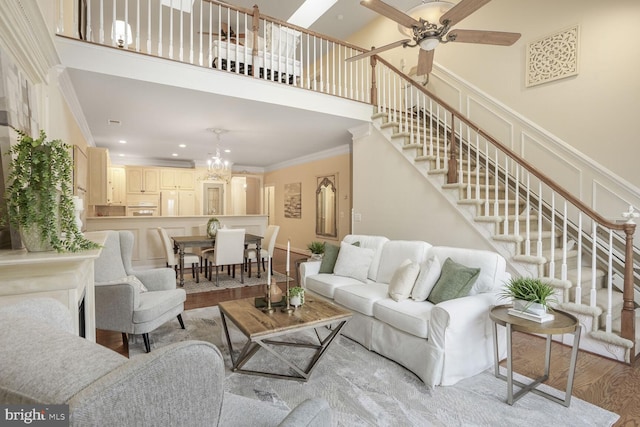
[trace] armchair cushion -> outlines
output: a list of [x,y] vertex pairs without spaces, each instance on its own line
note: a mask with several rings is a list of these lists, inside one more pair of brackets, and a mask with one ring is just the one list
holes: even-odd
[[113,284],[121,284],[128,283],[139,293],[143,292],[147,292],[148,290],[142,282],[135,276],[131,275],[118,279],[105,282],[100,283],[106,285]]
[[469,295],[469,291],[477,279],[480,273],[480,268],[471,268],[455,262],[448,257],[443,264],[440,277],[433,288],[427,300],[435,304],[445,301]]
[[186,301],[186,293],[184,289],[174,289],[174,290],[147,292],[140,295],[140,304],[133,313],[133,323],[140,323],[149,322],[160,317],[166,312]]

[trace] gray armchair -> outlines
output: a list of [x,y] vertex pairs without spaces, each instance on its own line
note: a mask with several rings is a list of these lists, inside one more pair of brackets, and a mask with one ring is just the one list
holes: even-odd
[[177,317],[183,330],[184,326],[181,314],[184,310],[184,303],[187,293],[182,289],[176,289],[175,272],[170,268],[162,268],[140,271],[134,271],[131,265],[131,261],[134,239],[133,234],[128,231],[108,231],[108,235],[100,255],[95,261],[96,328],[113,331],[122,332],[124,341],[127,334],[141,334],[144,340],[146,351],[150,351],[149,333],[172,318]]
[[306,400],[289,413],[263,402],[223,392],[225,372],[224,363],[219,351],[214,345],[199,341],[188,341],[172,344],[149,353],[128,359],[104,347],[72,334],[71,315],[64,305],[52,299],[43,298],[24,301],[17,305],[0,308],[0,324],[7,325],[0,337],[0,403],[21,405],[40,404],[69,404],[69,421],[71,426],[258,426],[330,426],[331,413],[326,401],[319,399]]

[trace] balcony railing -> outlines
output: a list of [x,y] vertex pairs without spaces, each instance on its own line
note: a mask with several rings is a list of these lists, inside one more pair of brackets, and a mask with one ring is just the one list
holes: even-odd
[[85,0],[79,1],[59,0],[57,34],[122,49],[262,79],[363,102],[370,103],[371,72],[366,60],[346,64],[345,59],[363,52],[361,48],[287,23],[260,13],[257,5],[252,9],[245,9],[212,0]]

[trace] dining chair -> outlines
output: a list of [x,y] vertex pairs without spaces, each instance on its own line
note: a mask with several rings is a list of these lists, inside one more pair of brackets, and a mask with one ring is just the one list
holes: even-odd
[[[266,271],[265,263],[265,259],[272,260],[276,240],[280,227],[276,225],[269,225],[266,229],[260,253],[258,258],[257,250],[255,247],[246,249],[245,262],[248,268],[248,277],[251,277],[251,266],[254,259],[259,269],[259,262],[262,262],[263,271]],[[271,274],[273,274],[273,264],[271,261]]]
[[235,277],[235,265],[241,264],[241,283],[244,283],[244,270],[243,266],[244,260],[244,253],[245,229],[219,229],[216,234],[213,253],[210,252],[205,254],[205,257],[209,263],[209,281],[212,277],[212,269],[215,265],[216,271],[216,286],[219,286],[219,267],[226,266],[233,267],[233,277]]
[[[196,247],[192,248],[192,253],[199,257],[200,267],[201,273],[203,270],[206,278],[207,276],[207,261],[205,255],[206,254],[214,250],[213,245],[208,247]],[[196,233],[203,236],[207,235],[207,224],[202,224],[197,227]],[[194,226],[194,231],[196,228]]]
[[[157,230],[159,234],[165,250],[166,263],[167,267],[174,268],[177,276],[179,265],[179,257],[174,252],[170,237],[164,228],[158,226]],[[191,264],[192,274],[195,279],[196,283],[199,283],[200,264],[200,260],[199,256],[191,253],[184,253],[184,265]]]

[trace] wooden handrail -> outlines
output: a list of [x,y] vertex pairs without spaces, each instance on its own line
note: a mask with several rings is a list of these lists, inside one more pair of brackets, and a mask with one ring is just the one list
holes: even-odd
[[[624,231],[628,229],[635,230],[635,224],[621,224],[613,222],[603,217],[563,188],[553,180],[547,176],[526,160],[521,158],[517,153],[495,139],[481,128],[480,126],[468,119],[442,99],[428,91],[427,89],[419,85],[412,85],[417,89],[449,111],[454,117],[464,123],[494,145],[499,148],[513,160],[518,163],[531,173],[538,178],[554,191],[566,199],[595,221],[600,224],[614,230]],[[382,58],[376,55],[377,60],[408,81],[413,82],[411,78]]]

